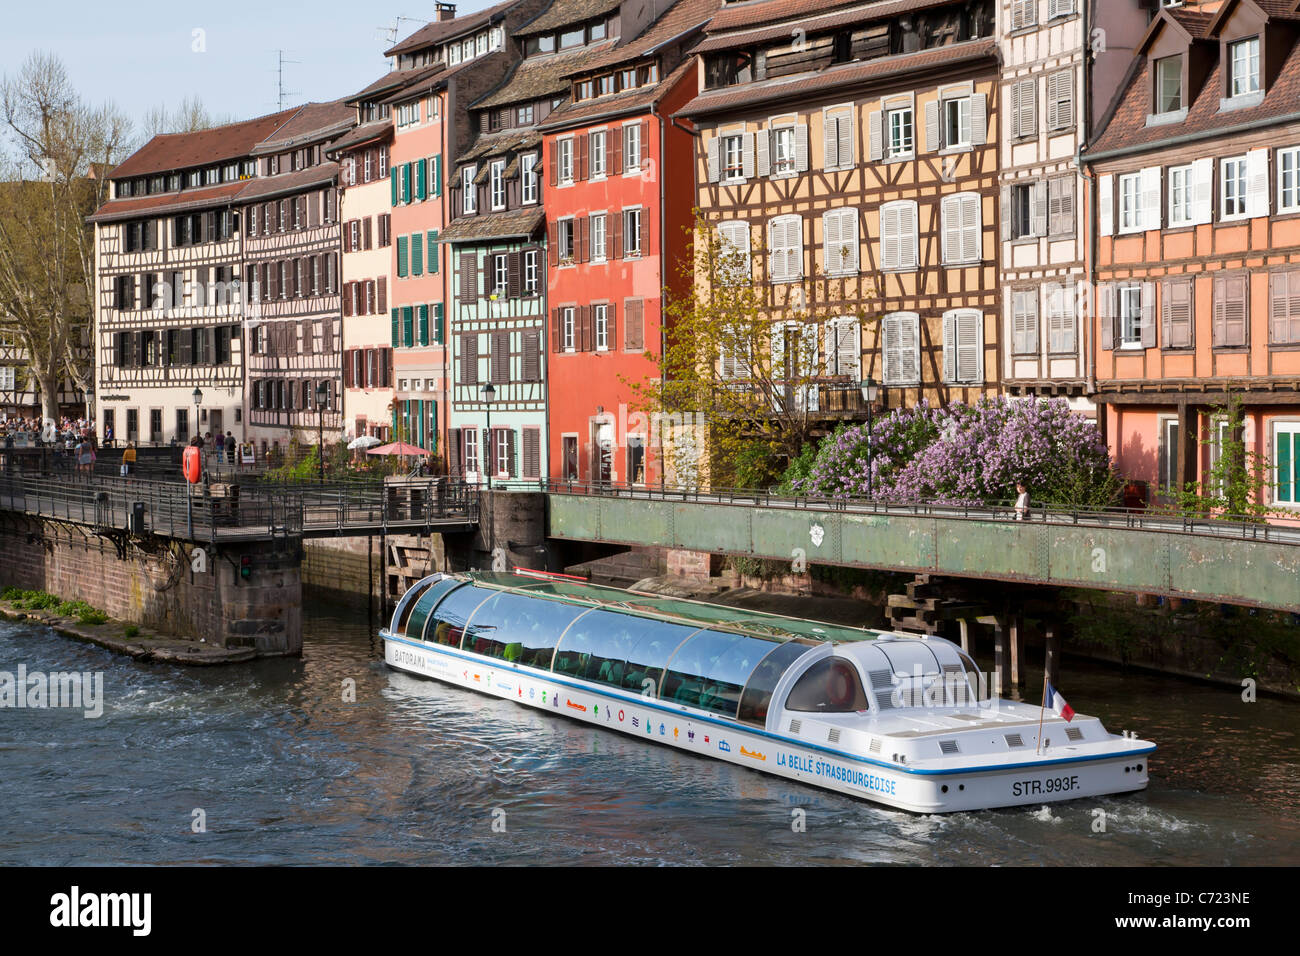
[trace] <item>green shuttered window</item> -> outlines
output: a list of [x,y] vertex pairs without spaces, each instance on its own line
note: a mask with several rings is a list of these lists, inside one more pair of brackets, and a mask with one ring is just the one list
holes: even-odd
[[394,306],[391,310],[392,331],[391,334],[391,343],[394,348],[400,347],[401,343],[400,338],[400,309]]
[[435,303],[433,306],[434,320],[434,343],[440,345],[445,344],[444,317],[444,307],[443,303]]
[[405,278],[408,274],[408,257],[409,237],[402,236],[397,237],[397,275]]
[[418,276],[423,274],[423,233],[414,233],[411,238],[411,271],[412,275]]
[[392,167],[390,170],[391,196],[391,206],[396,207],[399,203],[399,167]]
[[427,169],[427,161],[422,159],[415,162],[415,199],[423,201],[426,197]]
[[437,274],[439,271],[439,264],[440,260],[438,242],[438,230],[432,230],[427,235],[428,250],[427,261],[429,274]]
[[420,305],[418,308],[418,344],[426,347],[429,343],[429,309],[428,305]]
[[432,161],[432,188],[434,197],[441,197],[443,189],[443,167],[442,154],[437,154]]
[[402,342],[405,347],[410,347],[414,345],[413,314],[413,307],[407,306],[401,308],[402,316]]

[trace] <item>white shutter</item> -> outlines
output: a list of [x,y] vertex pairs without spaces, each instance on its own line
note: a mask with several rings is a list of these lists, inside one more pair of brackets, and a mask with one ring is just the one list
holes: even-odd
[[748,132],[742,135],[742,170],[743,178],[747,180],[753,178],[755,174],[755,160],[754,133]]
[[840,230],[840,211],[832,211],[824,214],[822,218],[823,232],[823,258],[825,271],[831,275],[843,270],[842,259],[840,252],[843,241]]
[[883,378],[886,384],[897,384],[900,380],[899,365],[900,361],[899,350],[899,318],[895,316],[885,316],[881,323],[881,349]]
[[841,212],[841,235],[844,246],[843,261],[843,267],[846,272],[856,272],[860,270],[859,257],[858,213],[856,209],[846,209]]
[[807,125],[802,123],[795,126],[795,155],[796,171],[805,173],[809,168],[808,129]]
[[1114,177],[1111,173],[1100,177],[1098,182],[1099,198],[1099,228],[1102,236],[1110,236],[1114,234]]
[[902,324],[902,333],[899,338],[902,351],[902,369],[905,382],[913,384],[919,381],[919,317],[916,313],[907,314]]
[[840,114],[836,122],[838,137],[839,166],[843,169],[851,168],[855,164],[854,143],[854,113],[849,109]]
[[944,145],[940,140],[940,128],[939,113],[940,105],[937,99],[925,103],[925,122],[926,134],[925,151],[937,151]]
[[770,175],[770,146],[772,130],[761,130],[756,135],[757,154],[756,158],[757,166],[757,176],[766,177]]
[[720,142],[720,137],[716,135],[708,141],[707,150],[707,171],[708,181],[712,183],[717,183],[720,179],[719,152]]
[[982,204],[978,194],[969,194],[962,197],[960,206],[961,218],[961,261],[968,263],[979,262],[982,257]]
[[1036,117],[1037,95],[1037,81],[1032,79],[1015,84],[1019,91],[1018,106],[1016,113],[1016,135],[1020,137],[1028,137],[1037,135],[1037,121]]
[[1258,148],[1247,152],[1247,184],[1246,203],[1247,215],[1252,217],[1269,215],[1269,191],[1268,186],[1269,164],[1269,148]]
[[1192,172],[1192,222],[1198,225],[1212,222],[1212,213],[1214,170],[1214,162],[1212,158],[1201,158],[1194,161]]
[[900,265],[904,268],[915,269],[917,265],[918,227],[918,207],[915,201],[906,201],[901,210],[900,219],[900,243],[899,247]]
[[880,227],[881,245],[880,268],[885,269],[899,269],[899,227],[898,207],[887,205],[880,208]]
[[962,233],[961,211],[962,197],[950,196],[943,199],[941,208],[942,254],[944,264],[954,264],[961,261]]
[[969,121],[970,125],[970,142],[976,146],[985,144],[987,140],[987,100],[985,94],[974,94],[970,99]]
[[976,383],[983,380],[982,362],[983,358],[982,340],[982,316],[978,312],[965,311],[956,313],[955,322],[956,341],[955,346],[957,380],[964,383]]
[[[819,359],[819,341],[814,325],[806,328],[799,327],[800,354],[799,377],[803,379],[814,378],[817,374]],[[800,406],[804,411],[819,411],[819,385],[812,381],[800,388]]]
[[835,113],[823,111],[823,169],[834,169],[839,166],[838,145],[838,139],[839,115]]
[[788,263],[787,270],[788,276],[792,278],[802,277],[803,255],[803,221],[801,217],[793,216],[786,221],[786,235]]
[[1032,199],[1031,224],[1033,235],[1041,237],[1047,235],[1048,204],[1047,197],[1047,181],[1041,179],[1032,184],[1031,195]]
[[873,161],[878,161],[882,159],[883,152],[882,143],[882,119],[880,110],[870,111],[869,118],[869,158]]
[[856,381],[860,378],[860,339],[858,322],[853,319],[837,319],[829,323],[826,350],[828,363],[833,363],[830,373],[847,376]]
[[1160,229],[1161,219],[1161,189],[1162,167],[1155,166],[1143,168],[1140,174],[1141,210],[1142,228],[1146,230]]
[[952,383],[956,381],[956,330],[957,312],[948,312],[943,315],[942,353],[943,359],[943,379],[945,383]]
[[768,239],[769,251],[769,272],[771,281],[777,281],[785,279],[785,266],[786,258],[782,246],[784,235],[783,222],[779,219],[774,219],[769,224],[769,234]]

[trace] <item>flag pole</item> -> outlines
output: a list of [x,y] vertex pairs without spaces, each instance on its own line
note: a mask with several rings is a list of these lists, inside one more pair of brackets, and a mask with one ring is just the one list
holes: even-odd
[[1045,671],[1043,685],[1042,703],[1040,707],[1040,719],[1036,747],[1036,756],[1039,754],[1042,742],[1042,729],[1047,697],[1047,689],[1048,683],[1046,669]]

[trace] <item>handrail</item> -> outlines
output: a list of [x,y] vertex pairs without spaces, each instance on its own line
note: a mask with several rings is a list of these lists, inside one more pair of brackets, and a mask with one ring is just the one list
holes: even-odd
[[930,501],[889,501],[848,496],[779,495],[771,490],[722,488],[707,490],[584,480],[544,479],[538,485],[547,493],[595,497],[616,497],[673,502],[690,502],[797,510],[821,510],[871,514],[925,516],[965,520],[1024,521],[1045,524],[1064,524],[1098,526],[1122,526],[1135,530],[1184,533],[1212,537],[1240,537],[1244,539],[1300,545],[1300,515],[1272,515],[1267,522],[1256,516],[1228,515],[1188,515],[1130,508],[1075,509],[1054,505],[1032,505],[1026,517],[1018,520],[1011,500],[974,505],[941,503]]

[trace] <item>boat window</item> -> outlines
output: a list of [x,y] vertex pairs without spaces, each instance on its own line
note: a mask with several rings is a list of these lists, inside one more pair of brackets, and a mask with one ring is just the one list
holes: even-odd
[[773,691],[781,678],[797,660],[817,645],[811,640],[797,640],[778,645],[766,656],[752,674],[741,695],[738,716],[740,720],[760,726],[765,725]]
[[[395,612],[390,628],[391,633],[398,634],[405,634],[408,622],[421,595],[428,590],[433,581],[421,581],[407,591],[403,596]],[[420,619],[421,626],[427,615],[427,611],[433,604],[425,604],[426,615]]]
[[402,631],[422,639],[426,639],[424,633],[428,619],[433,610],[446,595],[458,587],[462,586],[465,582],[450,578],[446,578],[432,582],[410,606],[409,619]]
[[869,703],[856,668],[849,662],[840,658],[830,657],[815,664],[797,681],[787,697],[786,709],[795,711],[829,713],[846,713],[868,710]]
[[741,690],[756,667],[773,648],[775,641],[738,634],[705,630],[695,635],[674,653],[664,677],[660,698],[734,717],[737,713]]
[[453,591],[437,606],[425,631],[432,629],[432,634],[426,634],[424,640],[455,647],[460,647],[466,623],[480,605],[499,592],[490,589],[469,585]]
[[643,693],[648,687],[652,695],[657,694],[663,667],[678,645],[695,632],[694,628],[603,609],[595,609],[578,620],[565,636],[555,656],[554,671],[559,674]]
[[583,606],[523,596],[500,591],[475,611],[469,623],[463,647],[477,653],[528,666],[549,669],[556,644],[569,625],[589,609]]

